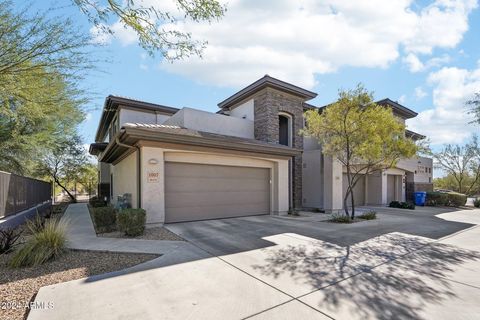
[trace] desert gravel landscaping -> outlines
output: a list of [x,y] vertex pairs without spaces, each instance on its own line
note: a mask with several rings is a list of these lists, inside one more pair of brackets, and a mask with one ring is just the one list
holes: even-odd
[[[38,291],[41,287],[101,274],[120,270],[140,264],[149,260],[157,258],[160,255],[152,254],[122,253],[114,253],[108,252],[72,250],[67,249],[63,255],[56,259],[39,266],[22,268],[12,268],[8,267],[8,262],[15,253],[0,254],[0,320],[25,319],[29,311],[26,307],[29,302],[33,300]],[[17,249],[32,235],[25,224],[18,227],[23,230],[20,238],[18,242]],[[67,204],[61,204],[53,210],[52,218],[59,218],[64,214]]]
[[[143,235],[135,237],[133,239],[153,240],[181,241],[186,241],[176,234],[165,228],[161,227],[153,227],[151,228],[146,228]],[[114,231],[116,232],[102,233],[97,234],[98,237],[113,238],[127,238],[131,239],[133,238],[127,236],[123,233],[118,231]]]
[[8,268],[6,265],[11,255],[0,255],[0,293],[2,308],[0,311],[0,319],[25,319],[28,310],[22,307],[17,309],[3,308],[6,301],[16,304],[28,304],[35,296],[37,292],[41,287],[54,284],[119,270],[139,264],[158,257],[158,255],[148,254],[132,254],[78,251],[69,250],[62,256],[58,259],[37,267],[14,269]]

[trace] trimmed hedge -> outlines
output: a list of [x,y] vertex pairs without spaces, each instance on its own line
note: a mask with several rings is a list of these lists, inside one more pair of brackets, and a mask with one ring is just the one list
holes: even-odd
[[91,208],[91,211],[97,233],[111,232],[116,230],[116,217],[115,208],[108,206],[110,207],[95,207]]
[[118,230],[125,233],[125,235],[133,237],[138,236],[143,234],[145,228],[146,218],[146,211],[143,209],[134,209],[129,208],[121,210],[117,214],[117,220]]
[[474,200],[474,203],[473,203],[475,207],[479,208],[480,206],[480,199],[478,199]]
[[415,205],[413,203],[407,202],[392,201],[389,205],[389,207],[396,208],[407,209],[414,210],[415,209]]
[[456,207],[465,206],[467,199],[466,195],[454,192],[427,192],[427,196],[426,205],[431,206],[447,206]]
[[104,200],[99,198],[95,196],[89,200],[89,202],[90,206],[94,208],[100,207],[104,207],[108,205],[107,204]]

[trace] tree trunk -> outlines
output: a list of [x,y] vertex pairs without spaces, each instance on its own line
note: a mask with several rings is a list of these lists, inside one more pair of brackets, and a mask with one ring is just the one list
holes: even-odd
[[351,220],[354,220],[355,216],[355,204],[354,199],[353,186],[351,189],[351,203],[352,207]]
[[[352,182],[350,166],[347,166],[347,179],[348,185],[347,192],[345,200],[345,204],[347,202],[348,194],[350,194],[351,198],[352,209],[351,220],[355,219],[354,218],[355,212],[354,202],[353,187],[353,182]],[[348,211],[346,211],[346,212],[348,216]]]
[[58,186],[60,186],[68,195],[73,203],[76,203],[77,202],[75,197],[71,194],[65,186],[63,186],[57,178],[58,177],[54,176],[53,177]]
[[344,210],[344,211],[347,216],[351,215],[349,214],[348,205],[348,200],[347,202],[349,193],[349,191],[347,187],[347,191],[345,195],[343,200]]

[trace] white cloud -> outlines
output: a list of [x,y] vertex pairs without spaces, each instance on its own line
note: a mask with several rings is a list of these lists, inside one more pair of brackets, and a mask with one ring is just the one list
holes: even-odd
[[478,131],[478,127],[470,124],[471,116],[465,106],[465,102],[472,97],[474,93],[480,91],[480,66],[474,70],[469,70],[451,67],[444,67],[439,71],[431,73],[428,78],[428,82],[433,86],[433,108],[420,112],[418,116],[408,122],[409,127],[413,130],[426,135],[431,139],[432,144],[455,143],[464,143],[470,136],[473,132]]
[[478,6],[477,0],[438,0],[421,10],[416,21],[414,36],[405,41],[406,49],[411,52],[430,54],[435,47],[446,48],[454,48],[462,39],[463,35],[468,29],[468,14]]
[[416,97],[418,101],[419,100],[427,96],[428,95],[427,92],[424,91],[422,87],[416,87],[414,91],[415,97]]
[[85,121],[87,122],[91,120],[92,118],[92,113],[88,112],[85,116]]
[[403,58],[403,62],[407,65],[410,71],[414,73],[417,72],[424,70],[425,66],[424,65],[416,55],[412,53],[409,54]]
[[138,39],[136,32],[129,27],[125,27],[122,23],[118,21],[111,26],[110,27],[113,33],[115,38],[119,40],[122,45],[126,46],[132,44],[137,43]]
[[102,30],[102,26],[94,26],[90,28],[90,33],[92,37],[92,42],[96,44],[104,45],[109,44],[114,40],[112,39],[116,39],[124,46],[134,44],[138,42],[138,38],[136,33],[132,29],[128,27],[126,28],[121,22],[117,21],[117,22],[109,26],[108,26],[113,33],[113,34],[109,33],[105,30]]
[[[406,62],[416,73],[445,62],[443,58],[433,58],[426,62],[420,61],[419,54],[429,54],[436,48],[451,48],[457,45],[468,28],[468,15],[477,5],[477,0],[435,0],[429,5],[417,10],[417,3],[412,0],[378,0],[362,1],[340,0],[261,0],[221,0],[228,5],[226,15],[217,23],[194,23],[182,20],[175,25],[163,25],[167,29],[175,29],[192,33],[194,39],[207,40],[209,44],[202,58],[192,57],[172,64],[165,61],[161,62],[161,68],[170,72],[183,75],[199,82],[217,85],[238,87],[267,74],[310,88],[315,85],[315,75],[333,72],[344,66],[386,68],[404,52]],[[112,27],[116,37],[126,45],[136,42],[136,37],[131,29],[124,29],[118,21]],[[178,13],[173,1],[142,0],[144,5],[152,5]]]
[[397,102],[401,104],[404,104],[406,100],[406,95],[402,95],[398,98]]
[[112,39],[112,35],[103,31],[100,27],[94,26],[90,28],[90,33],[92,37],[92,43],[100,45],[105,45],[111,43]]
[[[281,0],[274,1],[232,0],[228,4],[227,15],[217,24],[184,24],[179,27],[199,38],[208,40],[208,47],[202,59],[195,57],[172,64],[163,61],[161,67],[171,72],[183,75],[204,83],[238,87],[267,74],[310,88],[315,85],[315,75],[332,72],[343,66],[374,67],[384,68],[400,57],[402,50],[407,52],[409,59],[417,58],[417,69],[422,71],[446,62],[448,57],[432,58],[423,64],[415,54],[429,53],[435,48],[450,48],[458,44],[468,27],[468,15],[476,5],[476,1],[437,1],[416,13],[411,8],[413,1],[407,0],[384,1],[314,0],[293,1]],[[442,30],[446,28],[445,20],[449,21],[447,31]],[[437,31],[446,32],[440,37]]]
[[438,67],[447,63],[451,61],[450,56],[445,54],[441,56],[428,59],[425,63],[420,60],[416,54],[410,53],[403,58],[403,62],[407,65],[410,71],[414,73],[427,70],[434,67]]
[[147,71],[148,70],[148,66],[145,64],[141,63],[139,66],[140,69],[144,71]]

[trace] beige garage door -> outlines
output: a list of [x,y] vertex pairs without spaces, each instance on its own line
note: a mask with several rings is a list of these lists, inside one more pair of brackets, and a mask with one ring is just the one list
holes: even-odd
[[395,193],[396,190],[395,185],[395,176],[393,175],[387,175],[387,204],[388,204],[393,201],[396,200]]
[[[353,193],[354,197],[355,205],[364,205],[365,203],[365,179],[364,175],[361,175],[358,181],[353,189]],[[343,202],[343,198],[346,194],[346,192],[348,188],[348,179],[347,174],[343,173],[343,195],[342,200]],[[349,196],[347,202],[348,200],[348,206],[351,206],[351,196]]]
[[166,223],[176,222],[233,217],[264,214],[270,214],[270,168],[260,168],[225,166],[168,162],[165,162],[165,199]]

